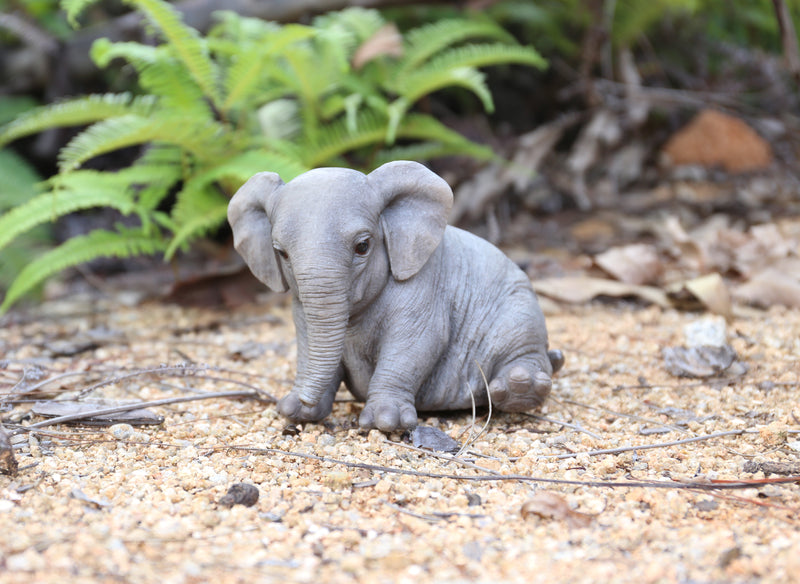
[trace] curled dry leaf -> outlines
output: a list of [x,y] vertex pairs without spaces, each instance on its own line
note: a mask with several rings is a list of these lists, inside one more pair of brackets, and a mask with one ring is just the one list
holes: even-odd
[[418,426],[412,430],[410,437],[415,447],[436,451],[452,453],[458,452],[462,446],[459,443],[441,430],[430,426]]
[[768,142],[760,136],[741,119],[713,110],[703,110],[685,127],[672,136],[663,149],[663,153],[668,162],[673,165],[695,165],[711,167],[720,166],[732,173],[752,171],[767,168],[772,162],[772,150]]
[[563,520],[567,523],[568,527],[573,528],[588,527],[594,521],[594,516],[572,510],[565,499],[560,495],[553,492],[540,490],[531,498],[522,505],[520,512],[523,518],[527,518],[534,515],[547,519]]
[[717,347],[713,346],[689,347],[665,347],[662,352],[668,372],[673,375],[679,377],[703,378],[721,375],[735,362],[736,352],[729,344]]
[[767,307],[774,305],[781,305],[793,308],[800,308],[800,259],[794,258],[788,258],[758,273],[748,281],[735,289],[734,296],[739,300],[756,306]]
[[663,270],[663,265],[655,246],[647,244],[634,244],[625,246],[612,248],[594,257],[595,261],[598,266],[618,280],[628,284],[638,285],[651,284],[657,281]]
[[399,57],[403,56],[403,39],[396,26],[392,23],[388,23],[380,28],[357,49],[352,59],[352,64],[355,69],[360,69],[368,62],[384,55]]
[[633,285],[606,279],[578,276],[576,277],[553,278],[538,280],[532,283],[535,291],[539,294],[564,302],[580,304],[585,303],[599,296],[626,297],[637,297],[648,302],[667,308],[672,307],[665,292],[656,287]]
[[727,320],[732,319],[732,304],[730,294],[727,287],[720,274],[712,273],[685,282],[671,289],[668,293],[671,302],[678,308],[691,308],[698,303],[712,313],[721,315]]

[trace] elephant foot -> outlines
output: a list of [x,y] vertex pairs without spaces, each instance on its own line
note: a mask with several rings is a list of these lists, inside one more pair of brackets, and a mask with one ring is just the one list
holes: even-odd
[[278,401],[277,408],[278,412],[284,416],[295,422],[318,421],[328,416],[332,410],[333,399],[335,396],[335,392],[331,393],[330,396],[325,396],[316,406],[307,406],[302,403],[298,395],[293,392],[291,392]]
[[511,412],[520,412],[530,410],[541,406],[549,394],[552,386],[552,380],[548,374],[536,368],[532,369],[517,363],[502,370],[500,374],[492,380],[489,386],[489,391],[493,405],[502,411]]
[[416,409],[413,405],[405,402],[378,400],[368,400],[359,418],[359,425],[363,428],[376,428],[385,432],[416,427],[418,422]]

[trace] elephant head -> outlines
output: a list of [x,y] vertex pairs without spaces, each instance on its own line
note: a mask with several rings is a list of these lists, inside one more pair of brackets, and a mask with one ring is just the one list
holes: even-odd
[[368,175],[342,168],[316,168],[285,184],[276,173],[265,172],[257,174],[244,184],[231,200],[228,210],[228,219],[233,229],[235,246],[257,278],[275,291],[291,290],[299,307],[295,307],[298,340],[308,354],[302,363],[299,357],[294,391],[305,405],[314,407],[337,374],[343,351],[346,328],[350,318],[370,304],[382,291],[390,277],[402,281],[413,277],[425,264],[441,242],[452,202],[452,191],[445,181],[419,163],[406,161],[386,163]]

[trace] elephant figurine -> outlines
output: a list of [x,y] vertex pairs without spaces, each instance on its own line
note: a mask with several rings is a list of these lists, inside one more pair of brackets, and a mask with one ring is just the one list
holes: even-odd
[[236,247],[256,277],[274,291],[291,290],[297,337],[297,373],[292,390],[277,405],[279,412],[293,421],[317,421],[330,414],[337,390],[342,382],[357,399],[366,402],[358,420],[361,427],[389,431],[417,426],[417,411],[459,410],[489,404],[502,411],[517,412],[539,407],[551,391],[551,376],[564,362],[560,351],[549,351],[544,317],[527,275],[498,249],[481,238],[446,224],[454,196],[447,182],[421,164],[409,161],[389,162],[368,174],[345,168],[314,168],[285,184],[275,172],[260,172],[248,180],[229,202],[228,213]]

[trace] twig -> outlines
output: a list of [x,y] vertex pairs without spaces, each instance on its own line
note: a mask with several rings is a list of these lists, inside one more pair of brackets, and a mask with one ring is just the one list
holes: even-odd
[[486,390],[488,403],[488,414],[485,422],[478,434],[473,437],[472,431],[476,418],[476,405],[474,396],[470,390],[470,394],[472,405],[472,424],[470,428],[470,435],[468,439],[460,449],[456,455],[456,457],[461,454],[484,433],[490,422],[492,417],[492,400],[488,382],[485,374],[479,363],[475,361],[484,382],[484,386]]
[[[383,466],[366,463],[351,462],[333,458],[298,452],[252,446],[228,445],[210,448],[213,450],[234,450],[258,454],[288,456],[375,472],[448,480],[459,480],[473,482],[514,481],[602,488],[653,488],[687,490],[734,490],[755,487],[749,482],[712,483],[710,482],[640,481],[585,481],[511,474],[507,475],[465,475],[441,473],[434,473]],[[800,482],[800,476],[777,478],[773,483],[791,483]]]
[[554,419],[538,414],[522,413],[526,416],[553,424],[570,428],[576,431],[584,433],[598,440],[602,440],[603,437],[583,428],[579,425],[570,423],[562,420]]
[[800,51],[797,36],[789,8],[785,0],[773,0],[773,3],[779,27],[781,38],[784,57],[788,68],[795,80],[800,80]]
[[403,508],[398,505],[391,503],[387,501],[383,501],[385,505],[399,512],[413,517],[431,522],[436,522],[445,519],[444,517],[435,516],[431,515],[426,515],[414,512]]
[[552,458],[561,459],[572,458],[581,455],[586,455],[591,456],[607,454],[617,454],[632,451],[660,448],[707,440],[720,437],[745,434],[746,430],[731,430],[669,442],[658,443],[598,450],[571,453],[567,454],[553,455],[542,455],[543,458]]
[[251,398],[264,401],[259,392],[233,391],[227,392],[218,392],[199,395],[177,397],[123,405],[111,408],[107,408],[55,417],[23,427],[19,427],[10,434],[13,435],[52,425],[59,424],[96,416],[113,414],[164,405],[208,399],[231,398]]
[[627,414],[613,410],[600,406],[594,406],[567,399],[562,400],[562,402],[594,411],[604,412],[612,415],[654,425],[676,431],[685,433],[689,430],[670,424],[665,424],[656,420],[630,414]]

